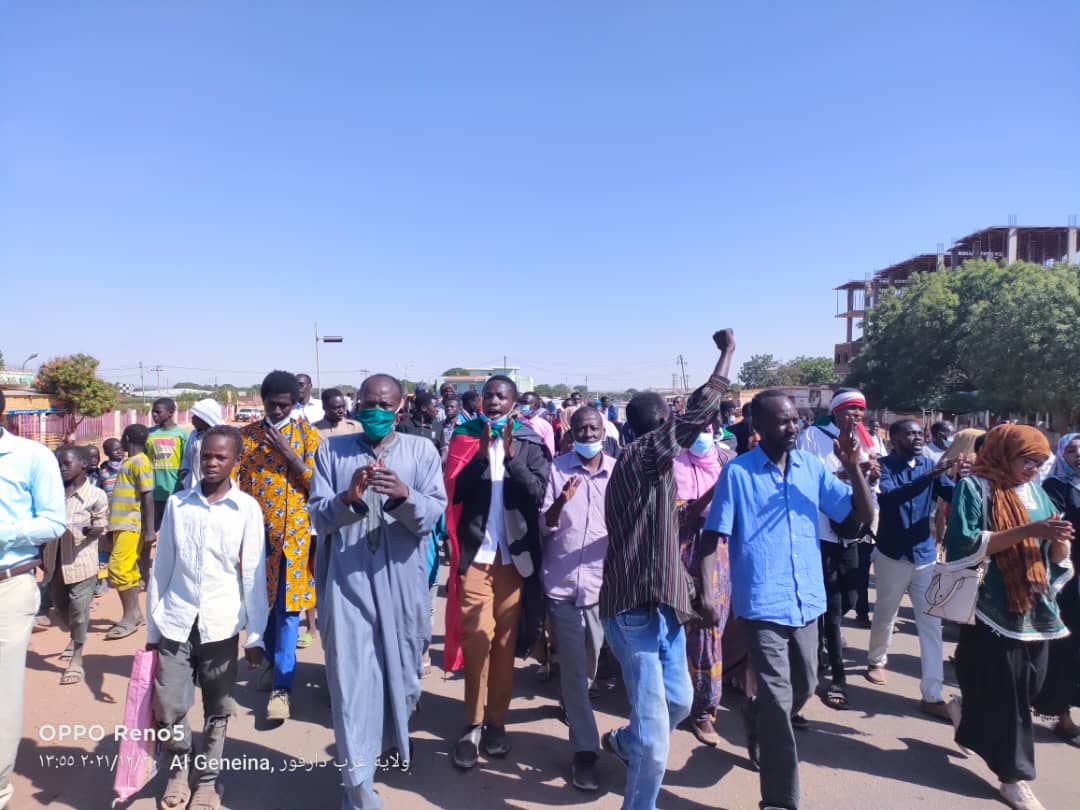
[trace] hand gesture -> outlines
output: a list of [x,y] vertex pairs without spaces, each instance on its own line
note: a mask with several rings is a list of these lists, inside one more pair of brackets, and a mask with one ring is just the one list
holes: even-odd
[[288,439],[273,425],[269,425],[266,432],[265,441],[270,448],[286,454],[294,452]]
[[560,497],[564,504],[569,502],[574,496],[578,487],[581,482],[580,476],[574,475],[567,480],[563,486]]
[[409,489],[400,479],[394,471],[383,466],[381,460],[372,471],[370,480],[372,489],[377,493],[386,496],[392,500],[398,500],[407,498],[409,494]]
[[245,648],[244,652],[247,665],[249,670],[255,670],[263,663],[264,657],[264,650],[259,647]]
[[1075,533],[1072,524],[1068,521],[1061,519],[1060,515],[1055,514],[1051,518],[1033,523],[1031,527],[1036,537],[1048,539],[1054,542],[1063,543],[1071,541]]
[[872,457],[869,463],[869,467],[867,477],[868,482],[871,486],[875,486],[879,483],[881,476],[881,470],[880,463],[877,457]]
[[953,459],[947,460],[942,457],[935,465],[930,474],[934,476],[945,475],[951,475],[951,472],[960,459]]
[[479,439],[479,446],[478,451],[482,457],[486,457],[489,450],[492,438],[492,434],[490,422],[485,419],[482,426]]
[[861,450],[853,428],[842,432],[834,442],[834,453],[846,469],[858,471]]
[[730,328],[725,328],[714,333],[713,338],[715,344],[718,350],[722,353],[734,353],[735,345],[734,331]]
[[342,499],[344,503],[349,504],[355,503],[361,499],[371,480],[373,465],[367,465],[354,471],[349,487],[343,495]]
[[511,460],[514,456],[514,447],[512,442],[513,426],[513,419],[516,414],[510,414],[503,428],[502,436],[504,455],[506,460]]

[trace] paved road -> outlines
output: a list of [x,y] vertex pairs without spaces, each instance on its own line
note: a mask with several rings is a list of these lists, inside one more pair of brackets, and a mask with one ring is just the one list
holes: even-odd
[[[917,807],[962,810],[998,806],[993,778],[981,761],[965,758],[952,743],[951,726],[917,715],[918,650],[911,613],[901,613],[901,632],[896,635],[888,688],[874,687],[862,677],[868,632],[850,626],[843,631],[852,649],[849,658],[851,710],[833,712],[815,699],[805,711],[814,727],[800,735],[803,808],[906,810]],[[485,810],[492,808],[586,807],[619,808],[625,771],[620,763],[602,754],[599,773],[604,791],[598,796],[583,795],[567,785],[569,754],[565,728],[556,717],[556,684],[537,681],[535,662],[518,665],[510,722],[513,751],[509,759],[485,764],[470,773],[458,773],[449,762],[447,741],[461,731],[463,683],[436,670],[425,680],[425,695],[414,721],[415,755],[410,773],[388,772],[379,787],[388,808]],[[57,658],[67,639],[56,629],[33,636],[29,655],[24,735],[16,767],[14,809],[51,807],[56,810],[106,808],[111,800],[112,773],[96,757],[115,754],[118,745],[109,737],[100,742],[43,741],[40,728],[60,723],[102,724],[109,729],[121,722],[131,654],[142,643],[141,634],[116,642],[103,641],[102,632],[119,613],[119,601],[113,592],[96,603],[86,658],[87,682],[60,688]],[[236,810],[334,810],[340,806],[339,779],[333,768],[307,764],[332,760],[334,747],[319,645],[300,652],[292,721],[273,728],[262,719],[266,697],[244,679],[236,693],[241,710],[230,726],[226,755],[248,759],[243,769],[224,776],[226,807]],[[717,725],[723,740],[718,749],[703,748],[687,731],[676,731],[659,808],[756,808],[758,795],[757,775],[748,769],[740,721],[734,711],[724,710]],[[1039,727],[1037,731],[1038,794],[1049,810],[1080,809],[1080,755]],[[625,695],[617,689],[601,694],[595,705],[601,731],[616,727],[626,712]],[[127,805],[135,810],[152,810],[165,778],[162,773]],[[263,759],[277,771],[269,774],[255,770]],[[357,677],[364,677],[364,662],[357,662]],[[201,727],[201,705],[192,714]]]

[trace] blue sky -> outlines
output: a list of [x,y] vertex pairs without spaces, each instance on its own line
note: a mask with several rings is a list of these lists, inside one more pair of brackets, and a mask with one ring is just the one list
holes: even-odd
[[137,382],[137,362],[165,367],[164,379],[251,382],[273,367],[313,371],[312,325],[346,340],[322,350],[323,383],[357,382],[362,367],[431,377],[449,366],[500,363],[503,355],[542,381],[617,387],[669,384],[679,352],[697,381],[712,367],[711,331],[733,325],[741,360],[756,352],[829,355],[843,333],[832,287],[1016,213],[1021,224],[1063,224],[1080,209],[1078,3],[1050,1],[1023,15],[1015,3],[826,3],[602,2],[428,3],[133,2],[0,3],[0,348],[10,366],[35,351],[43,358],[82,350],[101,358],[105,378]]

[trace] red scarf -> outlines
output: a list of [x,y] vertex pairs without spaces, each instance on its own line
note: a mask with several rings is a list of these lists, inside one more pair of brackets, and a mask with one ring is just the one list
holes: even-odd
[[450,572],[447,585],[447,599],[445,611],[445,622],[443,668],[445,672],[456,671],[464,665],[461,647],[462,630],[458,572],[461,555],[457,532],[463,504],[454,502],[454,492],[457,478],[463,468],[474,458],[479,448],[479,439],[461,432],[455,432],[451,439],[444,468],[444,480],[447,497],[446,523],[450,544]]

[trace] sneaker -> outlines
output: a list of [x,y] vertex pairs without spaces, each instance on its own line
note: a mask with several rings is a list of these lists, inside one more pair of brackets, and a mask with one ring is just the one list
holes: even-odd
[[272,693],[267,705],[266,716],[267,721],[284,721],[290,718],[290,696],[288,692],[284,690],[277,690]]
[[625,765],[629,765],[628,759],[621,751],[618,746],[615,736],[615,732],[611,731],[604,733],[601,738],[601,743],[603,748],[618,758]]
[[796,713],[791,715],[791,723],[793,728],[797,730],[805,730],[810,728],[810,721],[805,716],[800,713]]
[[597,754],[591,751],[575,751],[571,767],[572,783],[575,788],[588,792],[596,792],[599,787],[595,770]]
[[1035,796],[1027,781],[1019,781],[1014,783],[1001,783],[999,790],[1001,797],[1015,810],[1045,810],[1044,806]]
[[480,748],[487,757],[494,758],[505,758],[510,752],[511,746],[504,726],[484,725],[480,740]]
[[482,734],[480,726],[469,726],[465,731],[463,735],[454,746],[452,753],[452,760],[455,766],[464,770],[472,769],[477,764],[479,753],[478,744]]

